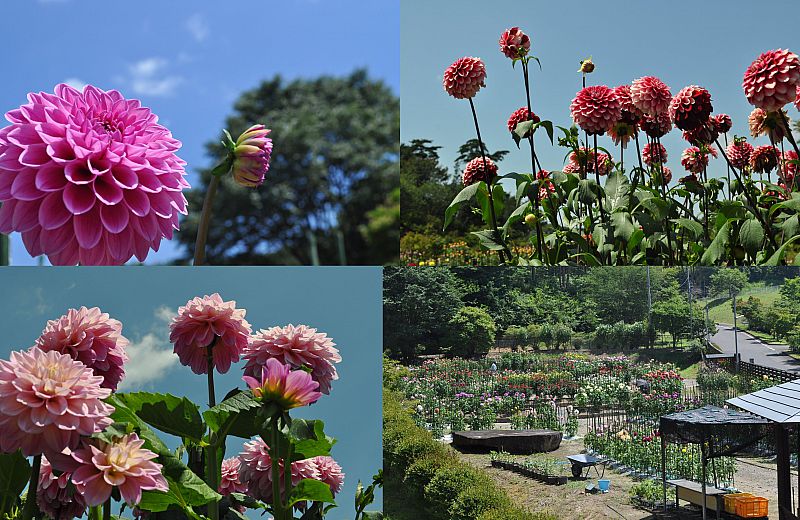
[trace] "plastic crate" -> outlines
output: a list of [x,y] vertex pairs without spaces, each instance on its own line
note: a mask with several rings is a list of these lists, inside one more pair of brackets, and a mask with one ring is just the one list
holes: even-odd
[[735,499],[735,503],[736,515],[743,518],[763,518],[768,516],[768,501],[766,498],[755,496],[751,496],[749,497],[742,497]]
[[724,509],[726,513],[732,514],[736,514],[736,499],[742,497],[750,497],[754,495],[747,493],[732,493],[730,494],[724,494]]

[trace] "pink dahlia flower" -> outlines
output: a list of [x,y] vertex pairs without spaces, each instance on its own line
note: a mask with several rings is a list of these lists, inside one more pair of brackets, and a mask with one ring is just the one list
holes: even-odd
[[313,380],[310,374],[301,369],[293,370],[290,365],[282,363],[275,358],[269,358],[261,368],[262,372],[260,379],[245,375],[243,379],[257,399],[275,403],[285,411],[294,408],[313,404],[323,395],[317,390],[320,384]]
[[711,117],[712,124],[717,132],[723,134],[727,133],[732,127],[732,121],[731,117],[727,114],[722,113]]
[[672,124],[669,116],[665,113],[654,116],[647,114],[640,120],[640,126],[645,133],[652,138],[661,138],[672,130]]
[[788,184],[791,184],[798,170],[798,154],[793,150],[789,150],[782,154],[781,166],[779,174],[782,180]]
[[661,144],[649,143],[643,148],[642,154],[643,162],[649,166],[658,163],[666,163],[668,155],[665,147]]
[[241,463],[241,459],[237,457],[232,457],[224,460],[221,465],[221,481],[218,490],[219,494],[228,495],[232,493],[247,493],[247,485],[240,481],[239,475]]
[[330,456],[319,456],[307,460],[315,465],[319,475],[317,479],[326,484],[330,487],[331,491],[334,496],[342,490],[345,476],[340,465]]
[[0,131],[0,233],[20,232],[26,248],[32,256],[47,255],[51,263],[58,265],[116,265],[126,263],[133,255],[143,262],[150,249],[158,251],[162,238],[171,239],[181,214],[186,214],[186,200],[181,191],[189,186],[185,179],[184,162],[175,154],[181,145],[166,128],[157,123],[157,117],[135,100],[126,100],[117,90],[104,91],[89,85],[81,92],[64,84],[55,87],[55,93],[29,93],[29,103],[5,114],[11,124]]
[[485,86],[486,71],[484,63],[480,58],[470,57],[464,57],[457,60],[445,70],[443,78],[443,86],[446,92],[453,97],[459,99],[465,99],[474,97],[480,89]]
[[130,343],[121,333],[123,325],[96,307],[89,309],[82,307],[78,309],[71,309],[57,320],[50,320],[36,343],[37,347],[44,351],[55,351],[68,355],[92,369],[94,374],[103,378],[102,387],[116,390],[119,383],[124,376],[124,364],[128,359],[125,349]]
[[290,324],[284,327],[275,327],[260,330],[253,335],[243,355],[247,362],[244,368],[244,374],[256,378],[261,376],[261,369],[271,357],[296,369],[310,369],[311,378],[319,383],[319,391],[327,395],[330,391],[332,381],[337,380],[338,376],[335,365],[342,360],[335,343],[324,333],[305,325],[295,326]]
[[237,183],[245,187],[252,188],[260,186],[264,182],[265,176],[269,169],[273,145],[272,141],[268,136],[271,131],[261,124],[252,126],[240,135],[235,144],[234,153],[234,161],[232,167],[232,176]]
[[[758,137],[764,135],[768,136],[772,141],[777,142],[781,141],[789,131],[782,119],[777,112],[767,112],[760,108],[755,108],[749,116],[748,120],[751,137]],[[787,113],[782,110],[784,117]]]
[[99,447],[89,443],[72,453],[72,457],[79,465],[72,475],[72,481],[89,506],[100,505],[108,499],[114,487],[118,489],[123,500],[131,506],[140,503],[142,491],[149,490],[168,491],[168,485],[161,472],[162,465],[152,461],[158,456],[143,446],[144,440],[139,439],[136,433],[131,433],[112,443],[98,442]]
[[566,174],[580,174],[581,170],[581,166],[579,164],[571,162],[567,162],[562,169],[562,172]]
[[800,109],[800,85],[798,85],[796,91],[796,98],[794,102],[795,106],[799,111]]
[[40,510],[53,520],[69,520],[82,517],[86,509],[86,504],[81,494],[74,492],[74,488],[70,486],[71,472],[63,472],[57,476],[53,473],[52,466],[44,456],[41,463],[37,489],[36,501]]
[[687,171],[695,175],[703,172],[708,165],[709,161],[708,153],[703,152],[699,147],[693,146],[684,150],[681,157],[681,164]]
[[95,375],[84,364],[56,351],[45,352],[35,346],[27,351],[12,352],[9,361],[0,360],[0,451],[8,453],[21,449],[25,456],[58,454],[66,448],[72,449],[78,446],[81,436],[89,436],[99,432],[113,422],[108,416],[114,411],[113,407],[103,402],[111,393],[110,389],[102,387],[103,378]]
[[797,95],[797,88],[800,84],[800,58],[795,54],[785,49],[769,50],[762,54],[749,66],[744,75],[742,86],[749,103],[768,112],[779,110],[785,105],[795,100]]
[[645,114],[634,105],[631,96],[631,89],[629,85],[620,85],[613,89],[620,103],[621,111],[620,121],[635,126],[644,115]]
[[537,172],[536,177],[539,182],[539,199],[542,200],[549,197],[551,194],[555,193],[555,186],[552,180],[550,172],[546,170],[541,170]]
[[775,169],[778,165],[780,156],[780,152],[776,147],[769,145],[755,147],[750,156],[750,165],[754,172],[761,173],[768,173]]
[[633,81],[630,90],[631,99],[634,105],[645,114],[655,116],[667,114],[672,99],[672,95],[669,87],[658,78],[651,76],[646,76]]
[[584,88],[577,93],[570,106],[571,115],[575,123],[590,135],[600,135],[609,130],[613,124],[621,118],[621,105],[614,91],[607,86],[597,85]]
[[715,142],[719,135],[719,133],[713,121],[710,119],[691,130],[685,130],[682,136],[686,141],[695,146],[709,145]]
[[222,373],[227,373],[232,362],[237,362],[241,353],[247,346],[252,328],[245,319],[246,310],[236,308],[236,301],[223,301],[218,292],[209,296],[197,297],[187,302],[185,306],[179,307],[177,315],[170,324],[170,340],[174,345],[174,350],[183,365],[189,366],[195,374],[206,374],[208,368],[207,349],[212,346],[213,368]]
[[711,95],[707,89],[693,85],[681,89],[672,99],[669,106],[669,112],[670,118],[678,129],[687,131],[692,130],[705,123],[708,119],[713,109],[711,99]]
[[499,42],[501,52],[507,57],[511,59],[521,58],[527,55],[530,49],[531,43],[530,38],[518,27],[512,27],[502,33]]
[[[528,111],[527,107],[522,107],[512,113],[509,118],[507,124],[509,131],[513,133],[518,124],[525,121],[534,121],[534,123],[540,122],[540,118],[536,114],[531,111]],[[524,134],[523,138],[527,138],[531,132],[529,131]]]
[[620,145],[624,148],[626,148],[628,143],[635,137],[638,130],[637,125],[620,121],[615,123],[609,128],[608,133],[615,145]]
[[462,174],[463,185],[468,186],[481,181],[489,183],[497,176],[498,168],[496,164],[489,158],[485,158],[485,163],[483,157],[476,157],[467,164]]
[[569,156],[569,163],[576,167],[578,172],[585,168],[586,173],[594,173],[596,165],[599,175],[605,175],[609,173],[613,165],[613,160],[608,154],[598,151],[595,159],[594,150],[585,147],[581,147],[578,152],[572,152]]
[[749,164],[751,155],[754,149],[752,145],[743,140],[736,140],[727,147],[727,156],[733,167],[740,169],[740,170],[746,168]]
[[671,182],[672,178],[672,173],[671,169],[666,166],[662,166],[663,173],[663,177],[662,179],[665,186],[669,184]]
[[[259,438],[244,444],[244,450],[239,456],[241,463],[239,476],[241,482],[247,486],[248,494],[256,499],[268,502],[272,502],[272,462],[269,452],[269,446]],[[319,481],[321,476],[316,464],[312,463],[310,459],[300,460],[291,463],[292,485],[296,485],[302,480],[307,478]],[[284,490],[284,466],[282,460],[279,465],[280,485],[282,495]]]

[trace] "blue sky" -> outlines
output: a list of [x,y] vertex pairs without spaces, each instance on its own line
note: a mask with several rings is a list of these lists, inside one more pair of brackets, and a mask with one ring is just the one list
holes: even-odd
[[[354,517],[353,498],[357,480],[368,481],[382,464],[381,431],[381,359],[382,354],[381,269],[348,267],[296,268],[206,267],[186,269],[177,267],[117,268],[0,268],[0,282],[7,303],[0,313],[0,358],[8,359],[10,351],[26,349],[34,343],[49,319],[56,319],[70,308],[95,305],[123,323],[123,334],[132,342],[127,351],[131,357],[123,390],[149,390],[187,396],[197,403],[207,403],[206,378],[179,364],[169,342],[168,322],[179,307],[193,297],[219,292],[225,300],[236,300],[237,307],[247,309],[246,318],[254,330],[289,324],[306,324],[326,333],[336,342],[343,359],[337,366],[341,379],[334,382],[331,394],[310,407],[298,411],[294,416],[325,420],[327,434],[339,438],[332,454],[346,472],[345,488],[339,496],[340,507],[328,517],[335,520]],[[239,362],[228,373],[215,379],[219,399],[233,387],[246,387],[241,380],[243,362]],[[227,456],[240,452],[242,439],[231,439],[228,444]]]
[[[239,93],[278,73],[287,79],[347,74],[358,67],[366,67],[374,78],[382,79],[399,93],[399,0],[290,0],[263,2],[225,2],[205,0],[110,2],[99,0],[29,0],[0,3],[4,37],[14,49],[3,54],[2,63],[5,73],[0,89],[0,113],[25,103],[29,91],[50,91],[57,83],[92,84],[105,89],[114,88],[152,108],[183,146],[179,154],[188,163],[189,181],[194,184],[197,168],[210,166],[202,145],[217,136]],[[12,261],[16,265],[35,264],[25,250],[17,233],[12,238]],[[171,243],[163,243],[160,252],[148,256],[148,263],[164,263],[177,255]]]
[[[486,86],[474,98],[482,133],[489,150],[505,149],[512,151],[500,165],[501,173],[530,171],[530,154],[526,147],[518,151],[505,125],[509,115],[526,103],[521,68],[512,69],[510,60],[499,52],[498,36],[509,27],[518,26],[532,38],[532,54],[541,58],[542,70],[532,61],[532,111],[560,126],[571,126],[569,104],[581,86],[581,75],[577,72],[580,60],[591,55],[597,69],[587,77],[587,84],[620,85],[646,75],[657,75],[671,87],[673,94],[691,83],[703,86],[711,91],[715,113],[726,112],[734,119],[731,134],[748,135],[747,117],[751,110],[740,86],[745,69],[761,52],[781,47],[800,52],[797,28],[800,4],[792,0],[772,0],[768,2],[678,0],[666,2],[623,1],[600,3],[580,0],[568,3],[534,0],[523,3],[505,0],[482,2],[471,0],[403,0],[401,10],[401,141],[427,137],[439,146],[443,164],[451,168],[459,145],[476,136],[468,102],[448,97],[441,85],[443,70],[459,57],[470,55],[483,58],[487,68]],[[562,168],[565,150],[550,143],[542,128],[535,137],[542,167],[553,170]],[[668,164],[676,178],[687,175],[680,164],[680,154],[687,145],[675,129],[661,141],[668,150]],[[723,158],[711,161],[710,174],[724,176],[726,170]],[[609,149],[618,161],[619,151],[609,137],[601,137],[598,144]],[[629,146],[624,155],[632,160],[636,149]],[[789,106],[789,117],[797,120],[798,112]],[[769,144],[766,137],[757,139],[757,144]]]

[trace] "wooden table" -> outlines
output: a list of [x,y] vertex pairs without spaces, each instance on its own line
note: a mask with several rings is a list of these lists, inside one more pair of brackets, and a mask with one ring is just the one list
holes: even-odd
[[[678,506],[679,500],[683,500],[699,506],[703,507],[703,499],[702,486],[700,483],[683,479],[677,479],[673,480],[668,480],[667,483],[676,487],[676,506]],[[724,496],[728,491],[706,485],[706,502],[705,507],[716,511],[716,518],[720,520],[724,502]]]

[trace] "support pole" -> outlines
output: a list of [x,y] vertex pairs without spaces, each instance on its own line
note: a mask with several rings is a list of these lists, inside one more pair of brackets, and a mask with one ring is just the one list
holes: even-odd
[[702,505],[702,519],[705,520],[707,519],[707,497],[706,480],[707,482],[706,467],[707,462],[706,459],[705,434],[701,438],[701,465],[702,469],[701,471]]
[[667,495],[666,472],[666,442],[665,437],[661,434],[661,461],[662,483],[662,488],[664,504],[664,509],[666,512],[667,506]]
[[737,307],[736,295],[733,291],[731,294],[733,299],[733,307],[734,329],[735,356],[735,374],[738,375],[740,366],[739,360],[738,337]]
[[779,520],[790,520],[793,516],[791,513],[791,485],[789,437],[788,427],[777,423],[775,427],[776,444],[777,466],[778,512],[779,511]]

